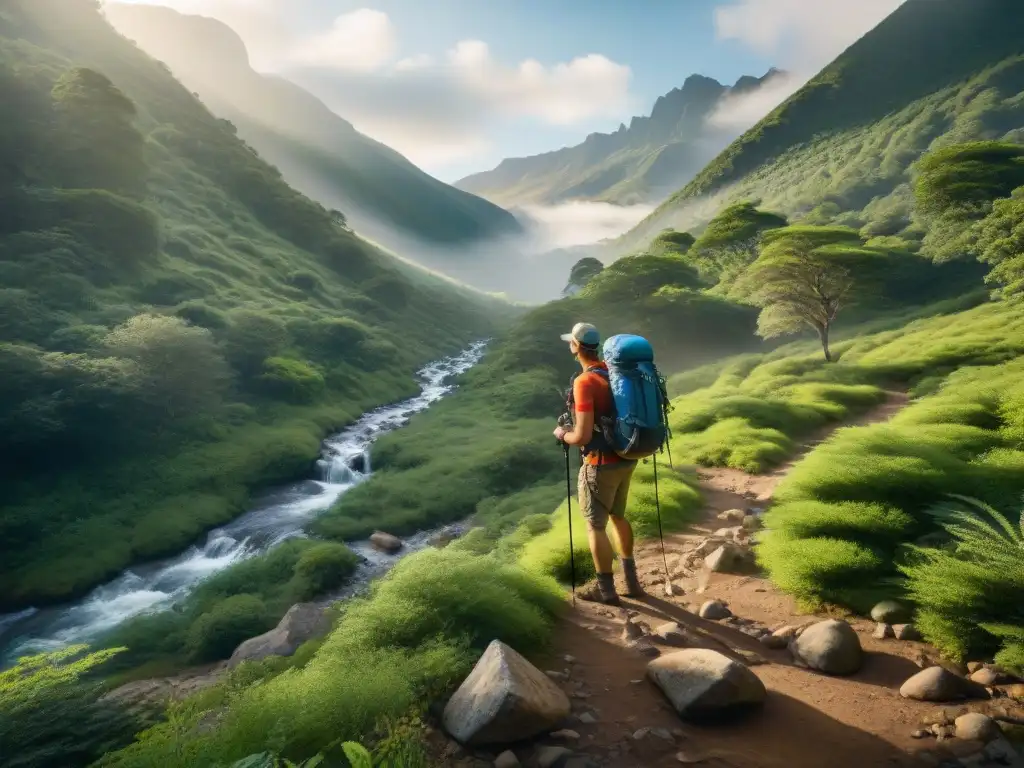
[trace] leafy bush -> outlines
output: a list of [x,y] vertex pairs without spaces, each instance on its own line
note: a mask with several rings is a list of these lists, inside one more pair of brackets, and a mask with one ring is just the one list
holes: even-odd
[[329,591],[338,587],[355,571],[359,561],[355,554],[345,546],[334,543],[324,543],[313,546],[302,553],[294,568],[297,597],[303,600],[308,600],[325,594]]
[[189,629],[186,645],[195,661],[203,662],[226,658],[244,641],[262,633],[270,628],[265,604],[255,595],[240,594],[228,598],[217,604],[209,611],[201,615]]
[[309,402],[321,395],[325,388],[325,380],[322,373],[308,362],[289,358],[275,357],[264,360],[264,372],[260,375],[259,380],[262,389],[271,396],[298,403]]
[[940,505],[930,511],[954,543],[948,548],[913,547],[913,558],[900,569],[907,577],[907,593],[919,607],[918,624],[928,641],[950,656],[961,660],[973,654],[983,656],[997,650],[996,661],[1018,674],[1024,673],[1024,573],[1021,566],[1024,549],[1024,514],[1017,525],[989,505],[970,499],[959,498],[958,502]]
[[53,653],[22,657],[14,666],[0,672],[0,742],[3,746],[4,765],[13,768],[83,768],[108,750],[119,748],[129,742],[138,723],[117,701],[99,700],[103,690],[97,682],[88,680],[89,673],[118,654],[121,649],[112,649],[84,655],[85,646],[75,645]]

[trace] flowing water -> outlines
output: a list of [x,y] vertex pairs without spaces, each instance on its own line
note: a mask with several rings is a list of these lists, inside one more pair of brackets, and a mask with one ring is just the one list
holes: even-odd
[[[321,456],[316,465],[316,477],[262,495],[250,510],[229,524],[208,533],[204,544],[193,546],[175,558],[130,568],[116,579],[97,588],[75,604],[38,610],[31,608],[15,614],[0,615],[0,659],[10,664],[19,655],[52,650],[91,640],[125,620],[145,612],[166,610],[187,595],[201,580],[235,563],[265,552],[289,538],[304,537],[306,524],[330,507],[341,495],[370,476],[369,448],[377,438],[404,425],[412,415],[429,407],[453,389],[448,380],[470,369],[482,356],[486,342],[478,342],[458,355],[432,363],[420,371],[421,393],[409,400],[372,410],[346,429],[324,441]],[[368,541],[350,542],[349,546],[364,560],[349,586],[334,598],[353,593],[371,579],[383,573],[401,557],[426,546],[438,533],[458,534],[458,526],[449,526],[408,537],[401,551],[393,556],[376,551]]]

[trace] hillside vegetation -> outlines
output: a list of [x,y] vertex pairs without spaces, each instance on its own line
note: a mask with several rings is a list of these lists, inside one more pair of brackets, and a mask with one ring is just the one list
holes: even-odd
[[390,235],[396,231],[437,244],[457,244],[517,233],[520,228],[514,216],[491,203],[432,178],[395,151],[362,134],[307,91],[285,79],[256,73],[250,66],[245,45],[233,30],[213,18],[185,15],[168,8],[135,4],[111,3],[104,9],[115,28],[163,63],[218,116],[229,120],[238,128],[239,136],[279,169],[288,183],[330,208],[340,208],[353,228],[392,248],[398,245]]
[[642,245],[664,227],[692,228],[725,202],[756,198],[766,207],[811,224],[836,223],[856,227],[870,237],[893,237],[917,249],[927,230],[914,215],[913,193],[914,163],[927,150],[965,141],[1002,139],[1020,143],[1023,108],[1019,95],[1024,89],[1024,8],[999,0],[907,0],[897,11],[852,46],[790,98],[732,144],[615,246],[620,252]]
[[727,127],[708,122],[717,107],[730,99],[753,94],[781,74],[773,69],[761,78],[745,76],[730,87],[704,76],[690,75],[681,86],[658,98],[649,116],[638,116],[612,134],[593,133],[581,144],[530,157],[505,159],[493,170],[475,174],[456,182],[456,186],[507,206],[551,204],[573,200],[594,200],[626,205],[659,201],[695,176],[703,165],[737,135]]
[[509,311],[495,301],[387,257],[354,236],[336,216],[288,187],[277,172],[235,135],[232,125],[211,115],[168,71],[114,32],[89,0],[25,2],[4,5],[0,30],[0,94],[13,115],[0,129],[0,390],[0,470],[5,490],[0,526],[0,611],[76,596],[135,561],[178,551],[203,531],[238,514],[252,488],[308,473],[322,435],[371,407],[416,392],[412,373],[423,363],[494,331]]

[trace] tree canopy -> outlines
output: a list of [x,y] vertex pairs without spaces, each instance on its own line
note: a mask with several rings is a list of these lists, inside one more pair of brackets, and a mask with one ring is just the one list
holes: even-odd
[[702,271],[723,280],[728,280],[756,259],[761,238],[766,231],[787,226],[787,219],[783,216],[759,209],[755,200],[730,205],[718,213],[709,223],[706,229],[694,243],[691,252],[700,262]]
[[858,231],[843,227],[790,226],[767,234],[761,255],[743,276],[742,284],[751,303],[762,308],[758,323],[758,334],[767,338],[794,333],[805,327],[813,328],[821,341],[825,359],[830,361],[829,336],[832,325],[841,309],[856,300],[858,294],[871,284],[883,257],[878,251],[863,247]]
[[919,174],[914,189],[918,212],[933,218],[950,212],[968,218],[996,199],[1009,196],[1014,189],[1024,185],[1024,146],[1005,142],[982,141],[954,145],[935,150],[923,156],[917,166]]

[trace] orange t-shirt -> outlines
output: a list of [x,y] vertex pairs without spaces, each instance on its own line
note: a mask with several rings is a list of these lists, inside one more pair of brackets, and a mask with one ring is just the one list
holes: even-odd
[[[595,425],[602,416],[610,415],[613,411],[613,399],[609,383],[607,379],[598,374],[591,371],[586,371],[574,379],[573,392],[576,413],[594,412]],[[592,452],[585,457],[585,462],[591,465],[616,463],[622,461],[621,457],[614,452],[604,453]],[[607,371],[607,366],[603,362],[595,364],[590,367]]]

